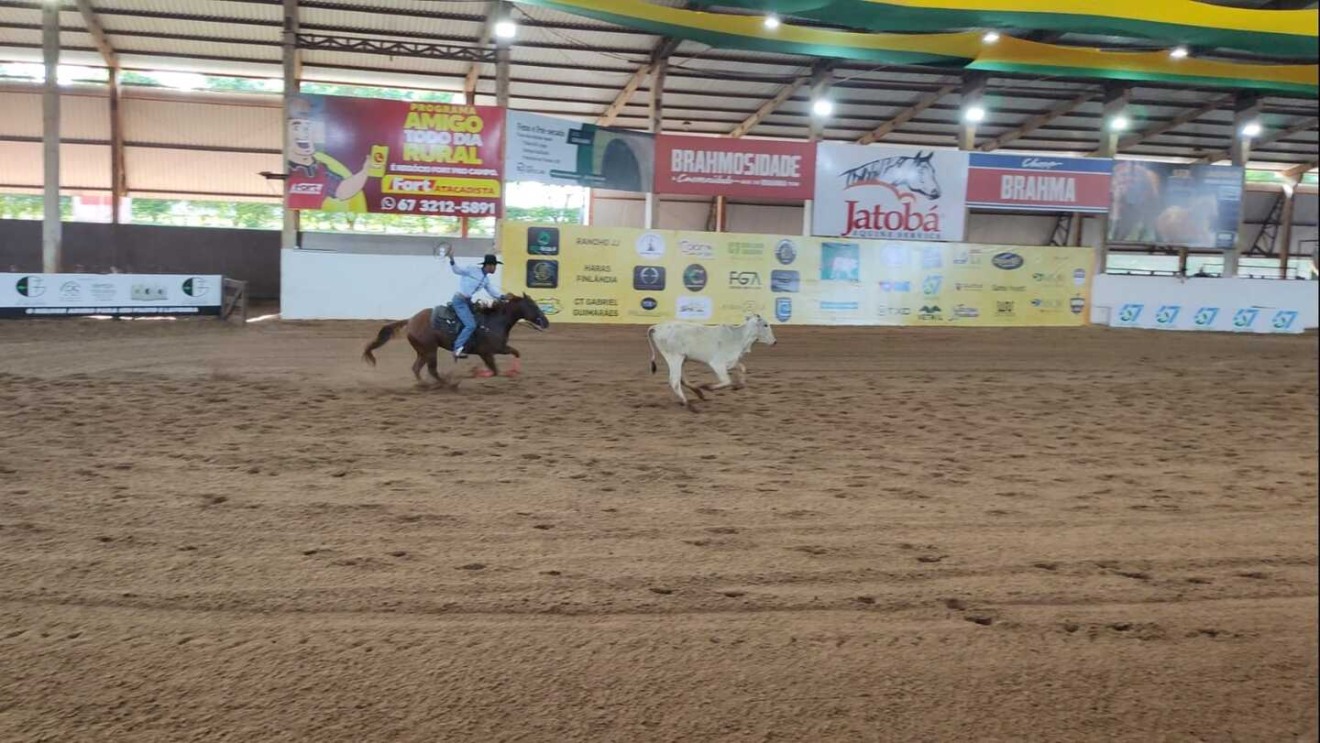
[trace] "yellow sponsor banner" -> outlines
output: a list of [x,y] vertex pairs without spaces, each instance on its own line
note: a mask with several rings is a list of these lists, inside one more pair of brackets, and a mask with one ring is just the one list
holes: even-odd
[[505,221],[499,239],[505,262],[505,286],[534,296],[554,322],[646,324],[673,319],[707,323],[736,323],[752,312],[780,324],[827,325],[992,326],[1078,326],[1086,323],[1093,252],[1086,248],[1001,246],[587,227],[575,225],[542,225]]

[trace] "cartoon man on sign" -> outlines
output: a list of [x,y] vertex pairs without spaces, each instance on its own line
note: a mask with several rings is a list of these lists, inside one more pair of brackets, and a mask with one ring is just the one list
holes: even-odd
[[363,190],[369,176],[382,176],[389,148],[380,146],[373,147],[359,171],[355,173],[320,148],[324,146],[325,132],[320,99],[297,97],[290,103],[288,125],[290,145],[287,155],[287,204],[288,208],[344,212],[366,213],[368,209]]

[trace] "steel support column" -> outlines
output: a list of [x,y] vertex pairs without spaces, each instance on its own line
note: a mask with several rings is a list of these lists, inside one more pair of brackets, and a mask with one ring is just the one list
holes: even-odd
[[[283,45],[283,117],[281,124],[283,134],[284,170],[288,172],[290,149],[292,145],[288,124],[291,105],[300,92],[301,67],[298,46],[299,23],[298,0],[283,0],[284,20]],[[299,247],[299,232],[300,226],[299,211],[287,208],[287,195],[285,201],[286,205],[283,211],[283,225],[281,241],[281,249],[293,249]]]
[[[1261,101],[1255,94],[1246,94],[1239,97],[1236,103],[1233,130],[1233,140],[1229,150],[1233,165],[1245,168],[1251,158],[1252,138],[1243,136],[1244,125],[1257,120],[1261,111]],[[1245,189],[1242,194],[1243,203],[1239,213],[1239,218],[1233,247],[1224,254],[1222,277],[1229,278],[1237,276],[1240,258],[1245,242],[1242,235],[1242,222],[1245,216]]]
[[61,4],[53,2],[42,3],[43,35],[43,58],[45,69],[45,81],[43,95],[43,157],[44,161],[42,262],[44,273],[56,273],[62,269],[62,229],[60,203],[60,94],[58,78],[58,69],[60,57],[60,14]]

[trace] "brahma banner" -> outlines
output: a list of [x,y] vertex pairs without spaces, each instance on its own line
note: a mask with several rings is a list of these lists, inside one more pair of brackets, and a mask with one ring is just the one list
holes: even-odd
[[1114,161],[1100,158],[1068,158],[972,153],[970,157],[967,190],[968,206],[991,209],[1056,212],[1083,212],[1106,213],[1110,205],[1110,188]]
[[740,138],[661,135],[657,137],[655,188],[656,193],[801,201],[812,198],[815,172],[815,145],[808,142],[745,139]]
[[502,215],[502,163],[504,112],[501,108],[330,96],[302,95],[292,101],[287,122],[291,143],[287,157],[286,206],[292,209],[363,213],[390,213],[435,216],[497,217]]
[[915,240],[961,241],[965,233],[968,153],[954,150],[919,149],[837,143],[820,143],[817,149],[816,176],[813,213],[813,230],[816,235]]

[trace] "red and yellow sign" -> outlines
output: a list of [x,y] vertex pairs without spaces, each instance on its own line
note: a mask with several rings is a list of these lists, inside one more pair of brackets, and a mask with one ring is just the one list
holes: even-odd
[[502,190],[504,114],[503,108],[327,96],[304,95],[291,102],[287,123],[290,145],[287,154],[286,206],[293,209],[474,217],[502,216]]

